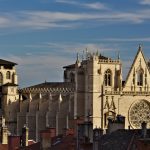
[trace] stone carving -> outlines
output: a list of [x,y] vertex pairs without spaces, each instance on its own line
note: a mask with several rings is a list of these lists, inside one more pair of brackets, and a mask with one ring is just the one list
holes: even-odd
[[141,123],[145,121],[147,124],[148,129],[150,126],[150,103],[148,101],[144,100],[141,100],[137,102],[132,104],[129,111],[129,117],[130,125],[134,128],[141,128]]

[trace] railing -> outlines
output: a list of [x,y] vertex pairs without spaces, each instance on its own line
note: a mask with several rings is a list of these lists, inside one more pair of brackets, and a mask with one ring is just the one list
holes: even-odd
[[100,59],[99,62],[103,62],[112,63],[119,63],[120,61],[121,60],[117,60],[105,59]]
[[74,92],[74,88],[23,88],[25,89],[20,89],[19,92],[24,93],[31,93],[29,92],[34,93],[41,93],[39,92],[45,93],[49,93],[47,92],[54,93],[73,93]]
[[105,91],[106,96],[107,94],[110,95],[130,95],[137,96],[135,95],[142,96],[150,96],[150,92],[140,91]]

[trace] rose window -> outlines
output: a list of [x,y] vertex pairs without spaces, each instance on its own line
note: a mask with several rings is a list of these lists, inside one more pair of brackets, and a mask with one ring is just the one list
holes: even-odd
[[150,128],[150,103],[148,101],[144,100],[141,100],[131,105],[131,107],[129,111],[129,121],[132,127],[135,128],[141,128],[141,124],[142,122],[146,122],[147,123],[147,127]]

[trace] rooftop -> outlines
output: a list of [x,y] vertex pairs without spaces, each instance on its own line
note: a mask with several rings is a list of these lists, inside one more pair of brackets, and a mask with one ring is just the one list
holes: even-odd
[[67,82],[46,82],[39,84],[28,87],[26,88],[70,88],[74,87],[74,84]]
[[[100,144],[100,148],[107,150],[125,150],[129,149],[129,146],[132,150],[132,146],[133,147],[135,143],[134,143],[137,139],[141,138],[141,129],[130,130],[120,129],[118,130],[113,132],[109,134],[106,134],[101,137],[99,142]],[[147,135],[150,135],[150,130],[147,130]]]
[[75,68],[75,64],[71,64],[71,65],[64,66],[63,68],[71,69]]
[[1,59],[0,60],[0,65],[13,65],[11,66],[18,65],[16,63],[9,61]]

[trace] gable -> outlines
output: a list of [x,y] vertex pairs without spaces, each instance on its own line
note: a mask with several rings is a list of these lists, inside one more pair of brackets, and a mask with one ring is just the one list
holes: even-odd
[[[150,80],[149,81],[150,77],[149,68],[148,69],[147,63],[142,50],[141,46],[139,46],[139,48],[135,58],[133,62],[127,77],[126,80],[124,87],[124,89],[131,89],[131,86],[135,86],[138,84],[136,83],[138,79],[136,78],[138,78],[137,75],[138,72],[141,71],[143,72],[143,85],[141,86],[145,86]],[[148,80],[146,84],[144,78],[148,78],[146,79]]]

